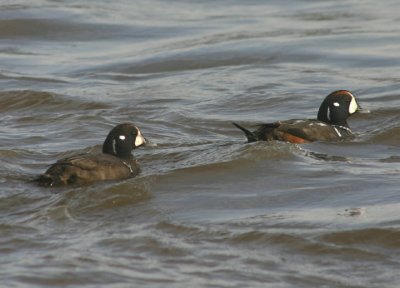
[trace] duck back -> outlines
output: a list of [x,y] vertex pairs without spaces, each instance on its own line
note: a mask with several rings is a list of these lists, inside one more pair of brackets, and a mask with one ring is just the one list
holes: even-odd
[[91,155],[80,155],[61,159],[51,166],[49,168],[44,174],[40,175],[37,180],[40,185],[54,187],[54,186],[75,185],[82,185],[98,181],[109,180],[124,179],[136,176],[140,170],[138,163],[133,157],[125,160],[112,155],[104,154]]

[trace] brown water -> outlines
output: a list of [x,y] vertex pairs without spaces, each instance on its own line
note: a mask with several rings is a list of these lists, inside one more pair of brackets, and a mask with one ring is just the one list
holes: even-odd
[[[154,1],[98,1],[2,0],[0,4],[0,265],[0,287],[96,287],[100,286],[117,287],[400,287],[400,53],[400,5],[398,1]],[[113,124],[132,121],[141,128],[144,135],[157,145],[134,151],[144,170],[139,177],[125,181],[100,183],[82,188],[42,189],[29,181],[61,157],[85,151],[97,151]],[[341,143],[317,143],[299,146],[285,143],[244,144],[244,135],[230,123],[236,121],[249,125],[282,119],[314,117],[323,97],[336,89],[348,89],[354,92],[363,108],[372,111],[351,117],[350,125],[357,134],[355,141]]]

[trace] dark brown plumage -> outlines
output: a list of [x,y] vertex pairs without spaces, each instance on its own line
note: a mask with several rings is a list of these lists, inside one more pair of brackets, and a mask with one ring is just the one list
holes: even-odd
[[347,138],[352,136],[352,132],[347,123],[347,118],[357,112],[360,108],[354,96],[348,90],[338,90],[328,95],[322,103],[319,109],[317,119],[295,119],[264,124],[259,125],[258,129],[252,132],[236,123],[232,123],[244,132],[249,142],[277,140],[295,143],[306,143],[316,141],[333,141]]
[[40,175],[37,180],[40,185],[45,186],[81,185],[99,181],[123,179],[136,176],[140,170],[138,163],[131,153],[132,150],[145,144],[146,142],[140,131],[135,125],[126,123],[118,125],[111,130],[103,144],[103,154],[84,154],[62,159],[53,164],[44,174]]

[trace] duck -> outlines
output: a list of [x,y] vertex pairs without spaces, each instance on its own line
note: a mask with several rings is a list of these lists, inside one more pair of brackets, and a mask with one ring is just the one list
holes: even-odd
[[61,159],[52,165],[42,174],[36,180],[40,186],[53,187],[71,185],[86,185],[95,182],[107,180],[118,180],[125,179],[137,176],[140,172],[140,168],[139,164],[132,154],[132,150],[136,149],[146,144],[147,141],[137,126],[130,123],[122,123],[114,127],[108,134],[102,146],[102,153],[96,154],[82,154]]
[[251,131],[234,122],[233,123],[236,127],[243,131],[247,137],[248,143],[258,141],[268,141],[275,140],[301,144],[317,141],[338,141],[351,138],[354,135],[346,120],[352,115],[356,113],[361,109],[354,95],[349,90],[338,90],[331,93],[324,99],[319,108],[317,119],[294,119],[258,125],[258,130]]

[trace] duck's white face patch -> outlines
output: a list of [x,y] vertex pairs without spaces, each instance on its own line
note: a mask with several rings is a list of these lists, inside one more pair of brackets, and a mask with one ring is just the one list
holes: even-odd
[[349,114],[353,114],[358,110],[358,106],[354,96],[352,95],[351,94],[352,99],[349,106]]
[[137,127],[137,133],[138,131],[135,141],[135,146],[138,147],[146,143],[145,139],[141,134],[140,130]]
[[125,135],[120,135],[119,138],[121,140],[125,140],[126,139]]
[[336,107],[339,107],[341,105],[337,102],[335,102],[332,104]]

